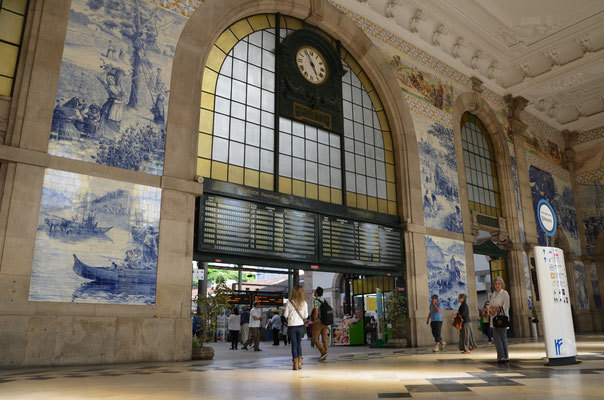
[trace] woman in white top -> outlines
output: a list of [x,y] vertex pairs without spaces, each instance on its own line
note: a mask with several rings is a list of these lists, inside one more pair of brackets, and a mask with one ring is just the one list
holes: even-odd
[[238,348],[239,336],[240,328],[241,330],[240,324],[240,320],[239,311],[237,307],[235,307],[232,312],[228,319],[228,328],[230,337],[231,345],[231,350],[234,350]]
[[289,296],[289,300],[285,308],[283,315],[287,318],[288,332],[291,344],[293,365],[293,370],[297,370],[302,368],[302,352],[301,341],[305,331],[305,325],[308,318],[308,306],[305,300],[306,294],[303,287],[297,284],[293,289]]
[[[501,277],[496,277],[493,283],[494,292],[490,298],[489,314],[493,317],[502,313],[509,318],[509,312],[510,300],[508,292],[505,289],[505,283]],[[491,318],[491,325],[497,352],[497,362],[507,362],[509,358],[508,353],[507,331],[507,327],[498,328],[493,326],[493,318]]]

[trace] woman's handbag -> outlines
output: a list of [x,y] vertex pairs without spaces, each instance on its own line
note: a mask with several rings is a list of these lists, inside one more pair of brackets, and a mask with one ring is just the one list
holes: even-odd
[[500,310],[497,314],[497,315],[493,317],[492,322],[493,320],[493,326],[496,328],[506,328],[510,326],[509,320],[507,316]]
[[455,328],[459,330],[461,330],[463,325],[463,317],[458,313],[454,318],[452,325]]

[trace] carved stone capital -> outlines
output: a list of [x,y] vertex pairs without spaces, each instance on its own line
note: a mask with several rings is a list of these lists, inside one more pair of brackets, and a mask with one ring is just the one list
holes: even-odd
[[526,98],[519,96],[514,97],[510,93],[504,97],[504,99],[508,107],[507,112],[508,121],[512,135],[521,135],[528,125],[522,121],[521,116],[522,112],[525,108],[529,102]]
[[482,93],[484,89],[483,86],[483,81],[478,78],[474,76],[473,76],[470,78],[472,86],[472,90],[475,92]]
[[506,219],[502,217],[498,218],[499,229],[492,233],[492,240],[501,247],[505,247],[511,244],[509,238],[509,233],[507,227]]
[[471,234],[475,237],[477,237],[479,233],[480,229],[480,225],[478,223],[477,219],[478,213],[474,210],[470,210],[471,218]]
[[565,143],[565,147],[568,149],[572,148],[575,144],[578,138],[579,134],[579,132],[575,131],[563,130],[561,133],[564,139]]

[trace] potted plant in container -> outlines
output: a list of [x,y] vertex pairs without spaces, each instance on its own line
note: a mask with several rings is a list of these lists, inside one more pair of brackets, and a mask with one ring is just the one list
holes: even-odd
[[217,316],[223,313],[229,306],[228,300],[232,291],[227,287],[225,281],[223,280],[218,282],[212,290],[212,294],[205,297],[198,295],[195,299],[197,306],[197,312],[192,315],[198,319],[198,329],[192,339],[192,358],[208,360],[214,358],[214,348],[203,345],[213,340],[213,335],[208,335],[208,326],[213,323]]
[[386,302],[387,316],[387,323],[391,325],[393,338],[388,341],[388,347],[407,347],[406,332],[406,325],[408,312],[407,307],[407,300],[405,295],[400,291],[396,291],[391,294]]

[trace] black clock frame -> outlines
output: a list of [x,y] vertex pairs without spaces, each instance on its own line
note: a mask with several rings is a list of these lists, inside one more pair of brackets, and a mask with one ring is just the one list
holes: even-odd
[[[302,29],[293,32],[284,39],[277,49],[279,76],[277,80],[278,100],[278,115],[300,121],[339,134],[343,134],[342,83],[342,78],[344,71],[341,61],[339,43],[336,48],[324,37],[318,32],[308,29]],[[324,57],[327,67],[327,78],[320,84],[309,82],[301,73],[296,63],[297,50],[306,46],[313,47]]]

